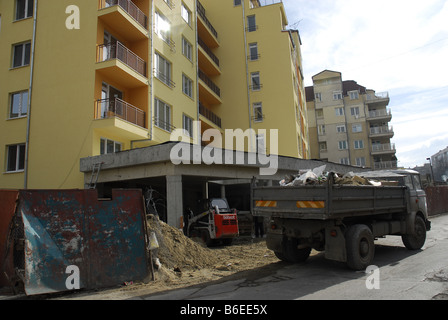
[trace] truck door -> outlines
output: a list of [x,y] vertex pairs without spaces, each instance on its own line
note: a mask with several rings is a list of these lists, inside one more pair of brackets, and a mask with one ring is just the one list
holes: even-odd
[[410,174],[406,174],[404,178],[404,183],[406,187],[408,187],[410,207],[411,212],[417,212],[418,210],[418,198],[416,190],[415,191],[413,180],[414,180]]
[[417,211],[418,211],[422,212],[427,218],[427,213],[426,196],[425,192],[422,187],[421,183],[420,176],[419,174],[415,174],[411,175],[413,181],[415,196],[416,197],[415,201],[417,205],[416,207]]

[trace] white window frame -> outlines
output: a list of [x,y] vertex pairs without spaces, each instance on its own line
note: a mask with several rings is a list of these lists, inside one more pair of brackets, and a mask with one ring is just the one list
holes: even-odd
[[187,6],[183,3],[181,5],[181,15],[184,21],[190,26],[191,26],[191,20],[192,22],[191,16],[192,18],[192,13]]
[[[104,138],[100,138],[100,155],[109,154],[120,152],[123,150],[123,144],[119,142],[110,139]],[[109,148],[110,144],[112,144],[113,149],[110,153],[109,151]]]
[[364,141],[362,140],[355,140],[354,143],[354,149],[360,150],[358,149],[364,149]]
[[338,116],[344,116],[344,108],[342,107],[336,107],[335,110],[335,115]]
[[183,114],[183,126],[184,134],[190,137],[193,137],[193,118],[190,117],[185,114]]
[[[18,68],[22,67],[27,66],[30,64],[31,52],[31,42],[29,41],[27,42],[19,43],[13,45],[12,68]],[[20,46],[22,49],[22,53],[20,58],[19,64],[16,65],[16,51]]]
[[352,127],[352,132],[355,133],[361,133],[363,131],[362,126],[362,124],[353,124]]
[[254,120],[254,122],[262,122],[264,118],[263,113],[262,104],[261,102],[257,102],[253,104]]
[[155,33],[163,40],[169,44],[170,44],[171,35],[171,24],[169,20],[161,13],[157,10],[155,13],[154,19]]
[[333,93],[333,100],[341,100],[343,99],[343,95],[341,91],[336,91],[334,92]]
[[174,84],[171,79],[172,66],[171,62],[170,62],[158,53],[156,51],[155,56],[155,62],[154,66],[155,70],[155,77],[164,83],[171,88],[173,88]]
[[350,161],[349,158],[345,157],[346,158],[341,158],[339,161],[340,164],[346,165],[350,165]]
[[[247,17],[247,31],[249,32],[253,32],[257,30],[256,17],[255,15],[252,15]],[[251,23],[251,22],[253,22],[252,26]],[[252,5],[252,1],[250,4]]]
[[182,90],[184,94],[191,98],[193,98],[193,79],[192,81],[189,77],[184,74],[182,76]]
[[315,99],[316,101],[321,102],[322,100],[322,93],[318,93],[320,92],[316,93],[315,94]]
[[154,105],[155,117],[154,124],[159,128],[166,131],[170,132],[172,131],[171,120],[171,106],[169,105],[163,101],[157,98],[155,98],[155,107]]
[[[33,0],[15,0],[15,21],[17,21],[29,18],[33,16],[34,10],[34,5]],[[24,2],[24,11],[22,11],[19,17],[19,4],[18,6],[19,1]],[[31,13],[30,11],[31,9]],[[23,17],[22,15],[23,13]]]
[[325,125],[318,125],[318,135],[324,135],[326,134],[326,130]]
[[188,60],[192,61],[193,59],[193,47],[191,43],[183,36],[182,39],[182,53]]
[[[26,148],[26,144],[16,144],[14,145],[8,145],[6,155],[7,153],[6,164],[6,172],[11,173],[16,172],[20,172],[24,171],[24,167]],[[15,160],[14,158],[15,163],[14,164],[10,164],[10,152],[12,152],[11,148],[12,148],[14,147],[16,148],[15,153]],[[13,170],[9,170],[12,165],[14,168]]]
[[365,157],[360,157],[355,159],[356,162],[356,166],[362,167],[366,166],[366,161]]
[[258,48],[258,43],[250,43],[249,46],[249,60],[252,61],[257,61],[259,59]]
[[[10,102],[9,119],[14,119],[24,117],[26,117],[28,113],[28,97],[29,93],[28,89],[23,91],[12,93],[10,95]],[[18,107],[18,111],[17,115],[13,115],[14,103],[15,97],[18,96],[18,103],[19,103]]]
[[360,108],[358,107],[351,107],[350,109],[351,115],[357,118],[360,116]]
[[336,126],[337,132],[338,133],[346,133],[346,126],[345,124],[343,125],[338,125]]
[[347,140],[340,140],[342,141],[338,141],[338,150],[346,150],[348,149],[348,145]]
[[356,91],[349,91],[348,94],[350,98],[350,100],[355,100],[359,99],[359,91],[355,90]]
[[[261,89],[261,83],[260,76],[260,72],[254,72],[252,73],[251,74],[251,87],[252,91],[260,91]],[[258,84],[257,82],[258,79]]]

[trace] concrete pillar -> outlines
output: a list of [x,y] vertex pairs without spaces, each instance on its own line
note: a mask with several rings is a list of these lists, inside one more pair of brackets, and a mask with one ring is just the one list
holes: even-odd
[[226,192],[225,192],[226,190],[225,185],[221,185],[220,188],[221,188],[220,192],[221,190],[221,198],[226,198]]
[[182,175],[177,175],[175,176],[166,176],[166,182],[167,204],[167,223],[171,226],[176,228],[180,228],[181,226],[180,222],[183,215],[184,208],[183,207],[182,180]]

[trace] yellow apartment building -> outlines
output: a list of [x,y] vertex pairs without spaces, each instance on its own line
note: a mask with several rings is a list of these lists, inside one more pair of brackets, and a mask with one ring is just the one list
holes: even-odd
[[383,169],[397,169],[397,162],[395,144],[390,142],[394,134],[393,128],[390,124],[392,117],[391,109],[388,107],[390,100],[388,92],[379,93],[358,84],[354,81],[343,81],[341,72],[326,70],[313,76],[313,86],[306,87],[306,94],[310,135],[311,157],[337,163],[362,167],[368,167],[376,170]]
[[[0,182],[0,188],[84,188],[84,176],[80,171],[80,158],[151,146],[169,141],[173,129],[183,129],[185,138],[191,141],[197,128],[194,124],[199,120],[201,133],[210,127],[224,133],[226,129],[259,130],[279,129],[278,155],[309,159],[308,123],[303,80],[300,36],[297,30],[288,30],[285,10],[281,1],[235,0],[81,0],[75,1],[12,0],[0,2]],[[256,141],[270,153],[269,135],[259,134]]]

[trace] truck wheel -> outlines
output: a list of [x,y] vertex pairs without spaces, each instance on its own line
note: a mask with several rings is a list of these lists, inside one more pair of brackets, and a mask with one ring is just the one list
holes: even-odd
[[294,263],[298,263],[306,261],[309,256],[311,252],[311,248],[310,247],[298,249],[298,239],[285,239],[283,242],[283,252],[274,252],[277,257],[282,261]]
[[408,234],[402,235],[402,239],[403,243],[407,249],[412,250],[418,250],[422,248],[425,243],[426,239],[426,226],[424,221],[422,217],[416,215],[415,219],[414,230],[415,234]]
[[373,259],[375,250],[374,239],[373,235],[369,227],[365,225],[360,224],[351,226],[347,231],[345,235],[346,239],[347,265],[350,269],[357,270],[365,270],[371,263]]

